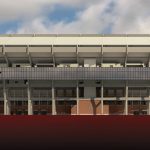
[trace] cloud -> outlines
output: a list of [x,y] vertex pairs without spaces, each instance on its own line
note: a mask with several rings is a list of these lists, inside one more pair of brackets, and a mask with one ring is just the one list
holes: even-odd
[[[8,21],[16,19],[24,19],[37,17],[37,16],[42,14],[43,16],[46,12],[52,11],[54,6],[57,5],[72,7],[84,7],[89,5],[90,4],[97,2],[98,0],[73,0],[75,1],[69,0],[0,0],[0,21]],[[100,0],[101,1],[103,0]]]
[[[106,0],[108,1],[102,0],[98,2],[96,1],[87,7],[76,12],[75,20],[69,21],[71,22],[66,22],[63,20],[57,21],[59,22],[54,22],[54,21],[46,17],[41,16],[35,17],[32,21],[26,22],[28,21],[23,21],[23,22],[20,26],[15,32],[18,33],[93,33],[102,32],[111,22],[110,18],[109,20],[109,15],[106,11],[111,3],[112,0]],[[8,31],[8,33],[13,33],[13,31]],[[82,1],[78,1],[75,3],[80,2]],[[67,3],[68,5],[71,3]]]
[[[6,0],[2,2],[4,0],[0,0],[0,3],[3,5],[0,5],[0,20],[18,19],[19,25],[15,30],[10,28],[6,33],[58,33],[56,34],[63,33],[140,33],[150,33],[149,27],[150,21],[150,11],[149,13],[150,1],[148,0],[138,0],[134,1],[128,0],[74,0],[31,0],[17,0],[9,1],[11,0]],[[62,18],[62,19],[55,21],[50,16],[51,12],[55,10],[57,7],[65,7],[66,9],[71,7],[75,8],[75,15],[72,20],[67,21]],[[6,13],[6,7],[10,9]]]
[[12,1],[8,0],[0,0],[0,19],[1,23],[3,21],[9,21],[17,19],[30,18],[34,17],[40,14],[38,13],[41,13],[42,10],[44,6],[45,5],[49,2],[46,0],[32,0],[32,3],[31,0],[10,0]]
[[119,0],[116,4],[114,11],[116,15],[116,20],[114,20],[113,31],[113,33],[150,33],[149,24],[150,26],[150,13],[149,9],[150,5],[150,1],[148,0],[138,0],[134,1],[124,0]]

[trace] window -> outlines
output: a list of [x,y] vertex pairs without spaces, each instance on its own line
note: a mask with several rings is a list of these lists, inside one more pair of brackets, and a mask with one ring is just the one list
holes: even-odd
[[15,81],[15,84],[19,83],[19,81]]
[[148,97],[148,90],[146,88],[142,88],[141,86],[141,88],[139,87],[135,88],[137,87],[133,88],[129,88],[128,95],[130,97]]
[[59,97],[64,97],[65,93],[64,95],[64,90],[62,89],[58,89],[56,92],[56,96]]
[[27,98],[27,89],[25,88],[20,88],[22,87],[18,88],[9,88],[8,91],[8,97],[13,98]]
[[146,101],[141,101],[141,105],[146,105],[147,104]]
[[123,89],[116,89],[116,97],[120,97],[124,96],[124,92]]
[[101,87],[96,87],[96,97],[101,97]]
[[109,87],[111,88],[104,88],[104,97],[124,97],[124,88],[120,87],[114,88]]
[[40,105],[47,105],[47,101],[40,101]]
[[57,103],[56,101],[57,105],[64,105],[64,101],[57,101]]
[[4,105],[4,101],[0,101],[0,105]]
[[66,89],[66,97],[72,97],[73,94],[71,89]]
[[33,88],[31,92],[32,97],[35,98],[50,98],[52,96],[51,89],[49,88]]
[[69,87],[71,88],[57,88],[56,91],[56,97],[76,97],[76,88]]
[[79,87],[79,97],[84,97],[84,87]]
[[45,110],[41,110],[41,115],[47,115],[47,111]]
[[33,105],[39,105],[39,101],[33,101]]

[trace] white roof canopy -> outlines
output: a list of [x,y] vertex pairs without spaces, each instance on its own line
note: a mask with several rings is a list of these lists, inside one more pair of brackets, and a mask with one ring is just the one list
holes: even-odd
[[148,34],[114,34],[110,35],[92,34],[9,34],[7,35],[0,35],[0,45],[150,45],[150,35]]

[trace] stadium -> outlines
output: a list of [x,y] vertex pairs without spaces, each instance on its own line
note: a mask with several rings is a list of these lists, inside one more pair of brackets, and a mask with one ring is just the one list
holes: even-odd
[[0,36],[0,114],[3,115],[149,115],[150,113],[150,35],[146,34],[81,34],[5,34]]

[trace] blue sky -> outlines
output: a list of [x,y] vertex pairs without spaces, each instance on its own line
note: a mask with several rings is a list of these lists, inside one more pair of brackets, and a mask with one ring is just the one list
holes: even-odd
[[150,0],[132,0],[134,1],[128,0],[10,0],[0,0],[0,34],[10,33],[18,33],[22,34],[27,33],[54,33],[58,34],[65,33],[82,33],[80,34],[87,33],[97,33],[101,34],[122,33],[150,33],[149,24],[150,26],[150,10],[149,12],[150,4]]

